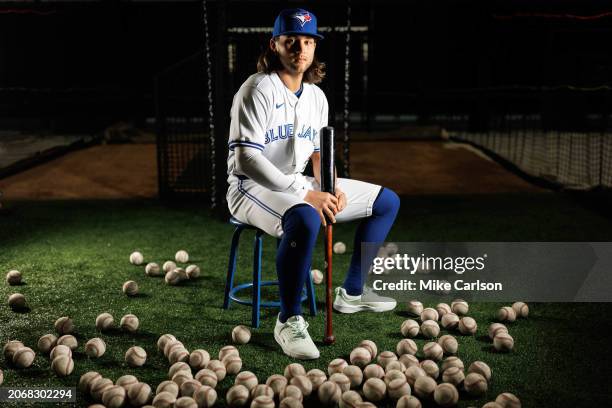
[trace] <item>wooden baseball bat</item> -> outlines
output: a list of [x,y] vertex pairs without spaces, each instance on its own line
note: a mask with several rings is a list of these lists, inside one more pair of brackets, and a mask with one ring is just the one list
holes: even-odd
[[[321,166],[320,179],[321,177],[321,191],[333,194],[335,193],[335,176],[334,153],[334,128],[329,126],[321,129],[320,138]],[[331,221],[327,219],[325,231],[325,269],[326,274],[325,278],[326,284],[326,321],[324,339],[324,344],[332,344],[336,341],[333,333],[332,316],[332,258],[333,230]]]

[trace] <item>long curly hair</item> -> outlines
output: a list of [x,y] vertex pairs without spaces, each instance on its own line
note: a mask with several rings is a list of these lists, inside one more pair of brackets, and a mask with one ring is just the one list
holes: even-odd
[[[258,72],[263,72],[267,74],[284,69],[284,68],[277,54],[267,45],[265,49],[258,58],[257,67]],[[316,84],[322,82],[325,77],[325,63],[318,61],[316,54],[311,65],[304,74],[303,81],[307,83]]]

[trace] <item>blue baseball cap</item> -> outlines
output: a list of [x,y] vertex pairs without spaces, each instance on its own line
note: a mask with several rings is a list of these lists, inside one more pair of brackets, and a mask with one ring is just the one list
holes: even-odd
[[317,33],[317,19],[314,14],[306,10],[297,8],[282,10],[275,21],[272,36],[273,38],[282,35],[304,35],[314,37],[322,40],[324,37]]

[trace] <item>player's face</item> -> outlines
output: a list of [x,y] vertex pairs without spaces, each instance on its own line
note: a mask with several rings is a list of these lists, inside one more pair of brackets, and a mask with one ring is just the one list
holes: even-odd
[[271,48],[276,52],[285,70],[293,74],[303,74],[309,68],[313,61],[316,45],[316,40],[312,37],[300,35],[282,35],[274,39],[272,39],[270,43]]

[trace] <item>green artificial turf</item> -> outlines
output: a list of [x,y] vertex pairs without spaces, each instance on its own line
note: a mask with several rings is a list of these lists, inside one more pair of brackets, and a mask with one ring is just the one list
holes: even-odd
[[[11,203],[11,214],[0,215],[0,272],[16,269],[23,273],[25,284],[14,288],[0,283],[0,344],[17,338],[35,350],[39,336],[54,332],[53,323],[60,315],[73,318],[80,347],[75,354],[75,371],[66,379],[54,376],[48,357],[38,352],[32,368],[16,369],[0,356],[0,366],[4,371],[4,387],[75,386],[81,374],[94,369],[112,380],[129,373],[154,387],[167,378],[169,363],[155,347],[159,335],[172,332],[189,350],[204,348],[214,357],[221,347],[231,343],[230,330],[237,324],[250,325],[250,308],[236,304],[226,311],[221,309],[232,227],[198,206],[168,207],[156,201],[59,201]],[[611,307],[607,304],[531,304],[531,317],[509,324],[515,343],[515,352],[504,354],[493,353],[485,331],[500,303],[473,303],[469,313],[479,324],[477,336],[459,336],[459,356],[467,366],[476,359],[489,363],[494,375],[487,396],[476,400],[462,397],[459,407],[480,406],[505,391],[517,394],[525,407],[605,406],[610,398],[609,341],[605,334],[612,330]],[[394,241],[611,241],[612,220],[581,207],[566,196],[554,194],[403,197],[401,212],[389,238]],[[302,363],[307,368],[325,369],[332,358],[346,358],[362,338],[376,341],[379,351],[396,349],[401,322],[407,317],[403,303],[394,312],[379,314],[334,315],[335,346],[322,346],[324,316],[308,317],[310,333],[320,347],[321,359]],[[283,355],[272,336],[276,310],[263,310],[261,328],[253,330],[251,343],[239,347],[244,369],[254,372],[262,383],[273,373],[280,373],[293,360]],[[177,249],[186,249],[203,274],[199,279],[175,287],[166,285],[162,278],[146,277],[143,266],[133,266],[127,261],[131,251],[140,250],[148,263],[173,259]],[[120,331],[96,332],[95,317],[102,312],[111,312],[117,323],[124,314],[133,313],[140,318],[140,331],[131,335]],[[347,254],[334,256],[335,284],[340,284],[349,263],[355,223],[339,225],[334,229],[335,239],[348,243]],[[245,233],[241,242],[237,283],[251,280],[252,233]],[[132,369],[124,363],[124,352],[132,345],[142,346],[148,353],[146,366]],[[84,342],[93,337],[102,337],[107,345],[106,355],[96,360],[89,359],[83,352]],[[264,278],[275,279],[274,264],[275,240],[266,236],[263,260]],[[25,295],[31,310],[25,313],[14,313],[5,302],[9,294],[19,291]],[[120,289],[126,280],[137,280],[141,295],[128,299]],[[216,387],[219,394],[218,406],[225,406],[224,395],[235,378],[229,376]],[[312,265],[323,270],[321,235]],[[323,308],[324,286],[317,286],[318,307]],[[93,403],[78,394],[78,407]],[[275,297],[274,289],[264,289],[265,297]],[[421,348],[426,340],[418,338],[417,343]],[[0,406],[27,406],[5,403]]]

